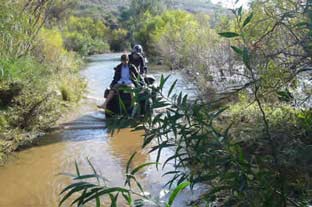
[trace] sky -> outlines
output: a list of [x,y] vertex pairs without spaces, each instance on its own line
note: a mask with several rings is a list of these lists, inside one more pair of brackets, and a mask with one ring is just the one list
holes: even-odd
[[211,0],[212,3],[220,3],[224,6],[228,8],[233,8],[235,7],[233,6],[238,7],[242,5],[246,8],[248,4],[249,1],[250,3],[250,0],[239,0],[239,1],[235,6],[235,1],[237,0]]

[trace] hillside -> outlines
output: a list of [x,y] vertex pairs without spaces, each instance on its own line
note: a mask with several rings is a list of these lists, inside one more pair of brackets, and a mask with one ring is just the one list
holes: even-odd
[[[112,20],[112,16],[117,17],[123,9],[128,7],[131,1],[127,0],[79,0],[76,9],[76,14],[80,16],[92,16],[98,18],[103,18],[107,19],[108,15]],[[217,13],[218,15],[223,14],[228,14],[228,10],[219,5],[211,3],[211,0],[162,0],[169,8],[176,9],[180,9],[194,13],[195,12],[203,12],[208,14],[212,16]],[[102,11],[106,11],[105,13]]]
[[172,0],[173,3],[172,4],[174,9],[180,9],[185,10],[191,12],[205,12],[211,14],[216,13],[214,12],[219,11],[221,10],[226,11],[226,9],[225,9],[219,5],[214,4],[212,3],[208,0]]

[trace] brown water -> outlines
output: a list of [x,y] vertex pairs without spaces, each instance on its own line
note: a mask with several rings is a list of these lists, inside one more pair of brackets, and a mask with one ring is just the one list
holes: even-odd
[[[113,136],[110,136],[105,129],[105,117],[101,112],[97,111],[95,106],[103,101],[102,96],[105,87],[109,85],[113,75],[113,68],[118,62],[119,54],[105,54],[91,57],[91,61],[82,74],[88,81],[88,91],[81,107],[63,119],[68,119],[67,129],[52,133],[41,138],[37,146],[18,152],[11,156],[6,166],[0,168],[0,207],[57,207],[60,199],[59,194],[64,187],[70,183],[69,177],[57,175],[63,172],[70,173],[74,173],[75,169],[74,162],[77,161],[81,171],[86,173],[91,171],[87,161],[87,157],[91,161],[97,170],[101,172],[103,176],[107,178],[110,186],[123,186],[125,167],[130,156],[136,151],[138,152],[134,161],[134,166],[148,161],[155,160],[155,154],[149,154],[145,151],[141,150],[142,140],[142,132],[132,132],[131,129],[124,129]],[[166,171],[173,169],[169,166],[160,172],[154,167],[148,167],[140,175],[140,179],[145,187],[156,199],[163,196],[164,188],[164,184],[168,181],[166,177],[160,176]],[[185,200],[189,200],[198,196],[200,189],[198,189],[195,194],[190,191],[185,191],[176,202],[175,206],[185,206]],[[171,83],[174,79],[182,79],[182,75],[174,74],[170,80]],[[172,153],[166,150],[162,155],[162,161]],[[179,90],[187,90],[184,83],[180,81]],[[159,73],[154,75],[159,77]],[[166,194],[164,198],[169,197]]]

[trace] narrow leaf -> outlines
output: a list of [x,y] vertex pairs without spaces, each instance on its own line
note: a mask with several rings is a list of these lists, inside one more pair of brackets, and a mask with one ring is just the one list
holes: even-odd
[[168,96],[169,98],[173,90],[174,89],[177,82],[177,80],[175,80],[173,84],[171,86],[168,92]]
[[120,193],[124,192],[125,193],[130,191],[128,190],[123,188],[117,187],[111,187],[113,188],[109,188],[102,190],[98,191],[96,195],[91,196],[87,199],[84,202],[84,204],[99,197],[103,195],[109,195],[110,193],[117,192],[122,192]]
[[243,28],[244,27],[251,21],[253,17],[253,13],[250,13],[249,15],[245,20],[243,24]]
[[74,183],[69,185],[62,190],[60,194],[60,195],[67,191],[68,190],[72,188],[78,187],[84,185],[89,184],[91,183],[85,182],[77,182],[79,183]]
[[120,96],[118,96],[119,102],[119,106],[122,110],[123,111],[125,112],[123,113],[127,113],[127,110],[123,100],[122,100]]
[[232,32],[221,32],[223,33],[218,33],[220,36],[228,38],[238,37],[239,35],[239,34]]
[[172,206],[173,203],[178,194],[188,186],[192,183],[189,182],[183,182],[174,189],[170,196],[168,204],[170,206]]
[[79,177],[80,175],[78,164],[76,160],[75,163],[76,173]]
[[245,47],[243,50],[243,60],[244,64],[248,67],[246,68],[250,68],[250,57],[248,49]]
[[96,194],[96,207],[101,207],[100,197]]
[[167,81],[169,79],[170,75],[168,75],[165,79],[163,75],[162,74],[160,81],[160,85],[159,86],[160,90],[162,90],[164,85]]
[[235,46],[231,46],[231,47],[233,50],[235,52],[239,55],[241,56],[243,53],[243,51],[239,48]]
[[239,7],[238,12],[238,14],[241,18],[242,14],[242,8],[244,7],[240,6],[242,7]]
[[130,169],[130,165],[136,154],[136,152],[134,152],[130,158],[127,163],[126,169],[126,173],[129,174]]
[[73,193],[78,192],[80,191],[94,186],[93,184],[88,184],[90,183],[82,185],[81,185],[74,188],[69,191],[62,199],[59,204],[60,207]]
[[136,167],[136,168],[131,171],[132,176],[133,175],[143,168],[148,166],[158,164],[157,162],[148,162],[150,163],[145,163]]

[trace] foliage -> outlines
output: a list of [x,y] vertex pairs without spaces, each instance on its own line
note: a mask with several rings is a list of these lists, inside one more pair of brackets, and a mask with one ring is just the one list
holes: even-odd
[[66,90],[70,90],[70,98],[65,101],[71,102],[78,101],[82,93],[85,86],[82,80],[79,76],[78,70],[81,64],[80,58],[72,52],[68,52],[64,47],[64,43],[62,35],[58,27],[47,29],[44,25],[50,13],[51,6],[53,6],[52,1],[41,1],[36,3],[32,1],[2,1],[0,6],[1,14],[1,21],[0,25],[3,39],[1,37],[0,68],[1,72],[0,81],[0,132],[1,136],[0,138],[1,146],[5,146],[0,149],[2,155],[7,154],[26,142],[31,141],[35,134],[50,127],[58,118],[64,108],[60,90],[62,84],[66,83]]
[[124,29],[119,28],[119,29],[112,30],[111,33],[109,43],[110,43],[110,47],[112,51],[121,51],[128,50],[130,48],[130,44],[128,40],[128,31]]
[[151,15],[156,15],[161,13],[164,11],[165,7],[165,1],[150,0],[144,1],[143,2],[138,0],[132,0],[130,4],[130,7],[131,13],[136,15],[139,16],[143,15],[144,13],[148,11],[149,12],[153,14]]
[[[216,74],[220,73],[221,77],[228,68],[231,74],[233,72],[234,58],[234,53],[229,50],[230,46],[228,42],[220,38],[214,29],[211,29],[210,22],[210,16],[201,13],[193,14],[184,11],[174,10],[169,10],[157,16],[152,16],[148,13],[145,14],[145,17],[141,27],[135,34],[136,39],[142,43],[148,54],[148,55],[173,69],[180,69],[187,70],[196,80],[203,89],[204,92],[207,87],[207,80],[212,80],[217,79]],[[195,76],[195,74],[200,74],[200,76]]]
[[[169,184],[176,180],[179,183],[186,179],[190,180],[193,185],[199,182],[208,182],[211,186],[211,190],[206,196],[207,202],[212,202],[217,198],[224,197],[223,205],[255,206],[266,203],[270,206],[283,206],[285,202],[300,205],[308,200],[311,187],[311,178],[306,178],[310,172],[306,167],[311,160],[310,155],[304,158],[300,156],[302,152],[307,152],[311,146],[308,136],[302,135],[302,129],[298,117],[299,112],[292,109],[287,111],[295,115],[287,116],[285,110],[276,109],[266,117],[270,124],[270,131],[273,139],[279,139],[278,145],[272,150],[272,144],[267,138],[261,112],[256,106],[259,119],[251,121],[247,133],[237,133],[233,136],[231,129],[225,126],[224,120],[217,120],[224,109],[216,111],[210,106],[198,100],[188,101],[187,96],[181,93],[173,96],[173,101],[168,103],[168,99],[154,103],[153,107],[166,106],[167,110],[150,119],[145,120],[143,127],[146,131],[144,146],[158,139],[157,145],[151,151],[158,150],[159,155],[163,149],[168,147],[175,149],[175,154],[164,163],[175,163],[176,170],[172,173],[174,177]],[[244,132],[244,125],[238,124],[237,132]],[[191,166],[192,172],[187,172],[180,169]],[[255,112],[248,113],[251,117],[255,117]],[[289,132],[284,132],[285,128],[289,128]],[[299,113],[308,114],[307,110]],[[276,167],[275,159],[279,160]],[[231,117],[241,117],[236,114]],[[293,117],[291,122],[289,117]]]
[[54,2],[50,9],[47,12],[48,19],[46,21],[46,26],[47,24],[50,29],[50,27],[54,27],[64,23],[74,12],[77,2],[76,0],[65,0],[67,1],[59,0],[54,0]]
[[120,17],[121,21],[125,28],[129,31],[131,44],[148,44],[136,38],[135,33],[141,29],[144,25],[145,20],[146,16],[146,13],[151,14],[152,16],[161,14],[165,10],[166,6],[166,4],[164,0],[148,0],[144,1],[136,0],[131,0],[129,7],[121,13]]
[[[150,163],[145,163],[141,165],[137,166],[132,169],[130,167],[133,159],[136,153],[134,153],[130,158],[127,164],[125,178],[126,176],[124,187],[111,187],[106,184],[108,180],[99,174],[94,167],[90,161],[88,160],[89,165],[92,170],[92,174],[81,174],[78,166],[76,162],[76,174],[71,176],[74,183],[64,188],[61,194],[64,194],[62,199],[59,204],[60,206],[72,197],[74,193],[80,193],[79,197],[72,201],[71,205],[82,206],[95,200],[96,206],[101,206],[101,198],[106,197],[110,199],[110,206],[117,206],[118,203],[120,203],[119,199],[122,198],[124,202],[127,206],[144,206],[146,203],[150,206],[161,206],[162,204],[167,207],[171,207],[175,199],[180,192],[191,184],[187,182],[182,183],[175,188],[172,192],[169,198],[169,202],[160,201],[156,201],[147,195],[146,196],[141,184],[138,181],[136,177],[139,172],[144,168],[156,164],[152,162]],[[87,181],[91,179],[95,179],[96,183],[89,181]],[[136,186],[131,185],[133,180]],[[67,173],[64,175],[68,175]]]
[[[158,86],[146,89],[149,94],[146,98],[151,102],[151,108],[159,112],[155,115],[148,112],[142,120],[127,116],[118,116],[108,125],[112,131],[119,128],[128,126],[145,131],[143,148],[150,148],[149,152],[157,152],[156,165],[159,166],[159,160],[163,151],[167,148],[175,152],[161,166],[173,165],[175,169],[163,175],[171,176],[167,184],[170,188],[189,180],[192,187],[199,183],[209,184],[210,190],[202,196],[200,202],[210,205],[216,202],[225,206],[273,206],[283,206],[287,205],[304,206],[309,202],[311,186],[311,181],[309,165],[311,158],[309,151],[311,146],[310,134],[302,133],[303,128],[309,133],[311,126],[305,125],[310,122],[309,110],[301,111],[288,107],[271,109],[269,106],[265,108],[261,107],[256,103],[254,105],[238,103],[236,107],[215,109],[215,106],[200,99],[190,100],[185,93],[172,94],[175,82],[165,94],[164,87],[167,77],[162,77]],[[278,140],[278,145],[273,145],[267,136],[262,111],[263,109],[270,126],[271,139]],[[140,90],[134,92],[139,94]]]
[[[73,91],[71,96],[76,97],[65,101],[77,101],[82,92],[81,88],[82,87],[82,80],[74,74],[76,73],[72,71],[61,71],[59,69],[41,64],[34,58],[27,57],[18,60],[2,61],[1,64],[4,68],[4,81],[2,86],[8,88],[3,91],[1,99],[8,101],[3,107],[8,107],[7,113],[9,113],[7,117],[11,128],[15,128],[16,127],[29,130],[38,127],[44,129],[56,120],[61,111],[60,106],[60,100],[58,97],[58,82],[66,82],[66,86]],[[11,99],[7,99],[9,95]]]
[[[253,11],[245,14],[240,7],[233,11],[235,18],[232,22],[233,27],[231,32],[220,33],[221,36],[235,39],[235,45],[232,40],[232,49],[243,62],[246,66],[244,73],[249,80],[262,82],[258,90],[268,90],[276,92],[280,94],[280,91],[295,89],[298,74],[305,71],[305,69],[311,62],[309,56],[310,52],[304,45],[309,38],[309,27],[298,27],[299,21],[308,21],[306,9],[309,7],[303,4],[297,4],[293,1],[288,1],[289,8],[285,9],[285,4],[280,1],[271,0],[264,4],[260,1],[254,1],[251,6]],[[270,97],[271,95],[262,91],[261,93],[265,94]]]
[[[131,46],[125,43],[129,37],[133,43],[141,43],[150,55],[161,56],[165,63],[174,68],[187,68],[192,76],[199,74],[196,79],[206,90],[209,84],[207,80],[212,80],[214,84],[225,83],[226,87],[217,90],[227,89],[233,76],[240,77],[229,93],[245,99],[223,105],[217,105],[202,98],[191,100],[183,93],[171,95],[175,85],[164,95],[164,85],[167,79],[163,77],[157,87],[136,89],[137,97],[141,90],[146,91],[146,100],[151,103],[150,111],[140,121],[132,117],[118,116],[111,124],[112,130],[126,126],[145,131],[143,148],[150,147],[150,152],[157,152],[156,167],[164,148],[170,148],[175,152],[162,166],[172,164],[176,170],[164,174],[173,176],[167,184],[171,187],[178,184],[167,204],[171,205],[177,193],[190,183],[191,187],[202,182],[209,184],[211,188],[200,200],[210,206],[216,202],[223,206],[307,206],[311,201],[311,139],[312,125],[311,110],[304,107],[295,95],[296,91],[303,91],[299,84],[306,80],[310,83],[311,61],[311,1],[254,0],[249,11],[244,11],[241,6],[232,10],[233,18],[222,18],[222,24],[216,27],[220,37],[209,25],[210,16],[173,10],[164,11],[165,5],[160,1],[142,1],[132,0],[132,8],[124,10],[122,16],[126,30],[118,27],[109,32],[103,21],[95,18],[71,16],[65,21],[68,25],[55,26],[53,18],[60,18],[63,14],[52,10],[68,6],[59,1],[54,6],[52,1],[1,1],[0,10],[1,23],[0,60],[0,156],[14,149],[26,139],[22,134],[46,129],[60,114],[64,103],[78,101],[82,93],[83,84],[78,74],[79,62],[74,54],[66,50],[76,51],[83,55],[105,52],[109,49],[108,42],[113,50],[123,50]],[[138,171],[153,163],[147,163],[132,169],[127,165],[125,186],[111,188],[102,183],[84,182],[88,178],[101,178],[91,165],[94,174],[81,175],[77,166],[77,174],[73,177],[76,182],[64,189],[64,201],[76,192],[82,193],[74,203],[78,205],[93,200],[99,205],[101,195],[107,195],[112,204],[116,204],[117,197],[123,197],[129,205],[133,205],[136,195],[149,201],[135,175]],[[302,102],[311,101],[311,95],[301,92],[305,97]],[[157,114],[153,115],[153,109],[158,110]],[[132,17],[126,22],[126,17]]]
[[82,55],[88,55],[98,53],[103,53],[109,50],[109,46],[107,42],[108,38],[108,31],[104,23],[99,20],[95,20],[89,17],[79,17],[71,16],[68,21],[66,29],[64,34],[65,40],[65,45],[66,49],[78,52]]
[[[311,35],[309,4],[297,4],[293,1],[284,2],[276,0],[254,1],[250,11],[246,12],[241,6],[232,10],[234,16],[232,20],[224,19],[224,25],[217,27],[220,37],[216,37],[216,32],[207,26],[203,28],[205,16],[198,16],[176,11],[168,11],[156,16],[144,12],[144,25],[136,34],[140,41],[153,43],[148,52],[155,52],[155,48],[163,48],[162,52],[169,51],[174,44],[178,56],[184,68],[190,66],[201,74],[206,83],[207,71],[214,75],[217,66],[227,64],[231,74],[237,73],[245,78],[240,79],[240,84],[230,90],[230,95],[234,94],[241,99],[221,105],[199,98],[191,101],[184,93],[171,95],[175,84],[164,95],[164,85],[168,77],[162,77],[158,86],[146,89],[152,110],[139,120],[126,116],[115,117],[110,126],[112,131],[126,126],[145,131],[143,148],[150,148],[150,152],[157,152],[156,162],[158,162],[164,149],[168,148],[175,152],[161,166],[173,165],[175,169],[164,174],[172,176],[167,185],[171,187],[189,180],[192,187],[199,183],[209,184],[210,190],[200,198],[200,202],[210,205],[216,204],[222,206],[308,206],[311,201],[311,109],[300,109],[294,92],[302,80],[300,74],[311,70],[310,50],[308,45]],[[194,66],[188,59],[191,54],[196,54]],[[188,21],[188,23],[177,20],[177,16]],[[217,72],[224,75],[225,66]],[[225,60],[215,60],[226,55]],[[205,63],[205,58],[213,63]],[[153,110],[157,110],[157,114],[153,115]],[[190,22],[195,24],[185,27]],[[227,27],[228,31],[221,31]],[[289,4],[289,8],[284,7]]]
[[[232,50],[236,55],[236,61],[243,65],[243,74],[245,78],[242,86],[234,90],[235,94],[246,93],[247,97],[245,102],[240,101],[235,105],[229,104],[230,110],[223,108],[217,108],[211,103],[200,100],[188,100],[188,96],[181,93],[171,96],[173,85],[166,96],[163,95],[163,86],[167,78],[162,77],[159,87],[150,89],[159,96],[152,99],[151,109],[163,108],[154,116],[148,113],[143,120],[138,121],[127,117],[120,117],[112,124],[112,128],[118,128],[128,124],[138,130],[145,130],[144,143],[143,147],[151,147],[150,152],[157,151],[158,155],[156,162],[158,162],[164,148],[171,148],[175,153],[163,165],[174,163],[175,171],[165,173],[174,177],[167,184],[171,186],[189,180],[192,186],[200,182],[209,183],[211,190],[200,199],[208,204],[216,202],[224,206],[288,206],[306,206],[310,202],[311,194],[311,130],[310,117],[311,111],[307,109],[303,110],[297,109],[289,104],[297,100],[290,92],[296,88],[295,82],[300,81],[298,74],[310,70],[309,49],[301,43],[310,38],[308,23],[304,23],[305,27],[299,27],[293,26],[303,19],[308,21],[305,5],[294,6],[284,11],[284,4],[279,1],[268,1],[263,5],[265,11],[257,4],[261,1],[255,1],[251,12],[245,13],[241,7],[233,10],[234,18],[229,31],[220,31],[219,35],[230,40],[227,48]],[[164,15],[153,17],[146,13],[146,26],[138,36],[157,44],[166,32],[166,16],[169,23],[176,22],[170,20],[169,12]],[[265,22],[265,28],[259,27],[254,22]],[[175,34],[179,35],[178,29],[170,35],[175,39]],[[183,50],[176,50],[184,57]],[[183,48],[187,43],[180,41]],[[174,24],[170,24],[170,29],[175,28]],[[265,17],[264,12],[272,12]],[[214,39],[222,43],[227,41]],[[278,10],[270,10],[273,6]]]
[[1,23],[0,27],[2,32],[2,37],[0,41],[1,52],[0,53],[1,57],[6,56],[8,57],[15,56],[15,57],[23,53],[25,49],[31,40],[30,35],[27,35],[26,31],[32,32],[28,30],[30,30],[32,25],[27,21],[29,17],[26,12],[19,13],[19,9],[22,5],[16,2],[15,3],[6,1],[1,1],[0,13],[1,17]]
[[[148,12],[144,14],[144,21],[141,27],[135,34],[136,40],[143,43],[143,47],[147,48],[147,52],[150,54],[155,55],[159,54],[157,50],[157,45],[161,39],[166,38],[171,38],[165,43],[169,43],[173,44],[179,42],[184,42],[186,46],[191,43],[189,38],[193,38],[190,33],[194,31],[199,26],[197,23],[195,18],[190,14],[186,12],[177,10],[169,10],[157,16],[153,16]],[[153,47],[155,48],[153,51]]]
[[63,77],[57,76],[59,77],[61,81],[59,81],[58,85],[62,98],[63,101],[72,102],[77,102],[83,98],[82,96],[85,88],[86,88],[86,82],[79,77],[75,76],[74,76],[70,73],[66,73],[68,74],[64,74]]

